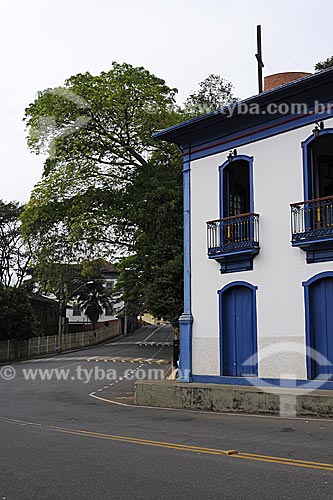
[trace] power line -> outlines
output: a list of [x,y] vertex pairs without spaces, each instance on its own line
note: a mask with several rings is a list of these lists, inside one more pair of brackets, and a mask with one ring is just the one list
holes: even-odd
[[276,45],[280,50],[281,52],[285,54],[288,58],[296,67],[302,71],[303,71],[303,68],[288,54],[266,29],[264,29],[265,32],[268,36]]

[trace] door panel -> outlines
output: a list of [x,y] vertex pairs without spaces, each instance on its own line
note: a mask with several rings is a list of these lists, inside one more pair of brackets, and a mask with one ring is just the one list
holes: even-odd
[[231,288],[223,295],[223,308],[222,317],[223,321],[222,332],[223,338],[222,342],[223,348],[223,375],[233,376],[237,376],[237,362],[236,339],[236,292],[235,288]]
[[[310,330],[310,347],[327,359],[331,364],[333,361],[333,278],[324,278],[315,282],[310,286],[309,293],[309,308]],[[325,380],[333,378],[333,373],[332,366],[322,361],[317,362],[312,355],[311,360],[311,366],[312,378],[324,379]]]
[[245,366],[244,363],[250,358],[256,355],[257,350],[256,331],[253,302],[254,300],[254,294],[253,290],[246,286],[235,286],[226,290],[222,295],[222,336],[221,340],[222,344],[222,375],[227,376],[257,376],[257,369],[256,356],[251,366]]

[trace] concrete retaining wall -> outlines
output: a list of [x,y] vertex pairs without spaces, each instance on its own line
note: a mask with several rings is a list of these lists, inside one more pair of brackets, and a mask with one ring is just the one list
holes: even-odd
[[[58,338],[57,336],[46,336],[44,337],[38,337],[27,340],[15,341],[0,341],[0,362],[5,362],[23,359],[27,359],[42,355],[55,354]],[[117,336],[120,334],[120,321],[116,320],[106,327],[94,331],[65,334],[62,338],[62,351],[74,350],[95,345],[102,342]]]
[[297,389],[274,389],[270,392],[264,392],[255,387],[226,386],[215,384],[201,384],[172,382],[164,380],[165,381],[137,381],[135,387],[135,405],[197,410],[207,410],[223,412],[261,414],[287,416],[310,416],[333,417],[333,391],[324,391],[326,390],[304,392],[300,393]]

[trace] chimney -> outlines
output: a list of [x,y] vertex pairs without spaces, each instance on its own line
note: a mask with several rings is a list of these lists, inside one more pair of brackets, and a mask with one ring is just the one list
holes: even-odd
[[278,73],[264,77],[264,91],[267,91],[296,80],[311,75],[311,73],[305,72],[285,72],[281,73]]

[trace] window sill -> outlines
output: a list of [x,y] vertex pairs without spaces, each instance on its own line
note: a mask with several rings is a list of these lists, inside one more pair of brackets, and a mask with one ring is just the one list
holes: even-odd
[[300,248],[306,252],[306,259],[307,263],[312,263],[333,261],[333,233],[332,235],[315,239],[316,238],[300,239],[298,235],[297,239],[293,238],[292,242],[292,246]]
[[253,260],[255,256],[259,253],[260,248],[259,247],[253,247],[241,250],[224,252],[208,255],[209,259],[213,259],[217,261],[220,265],[220,270],[222,274],[236,272],[253,270]]

